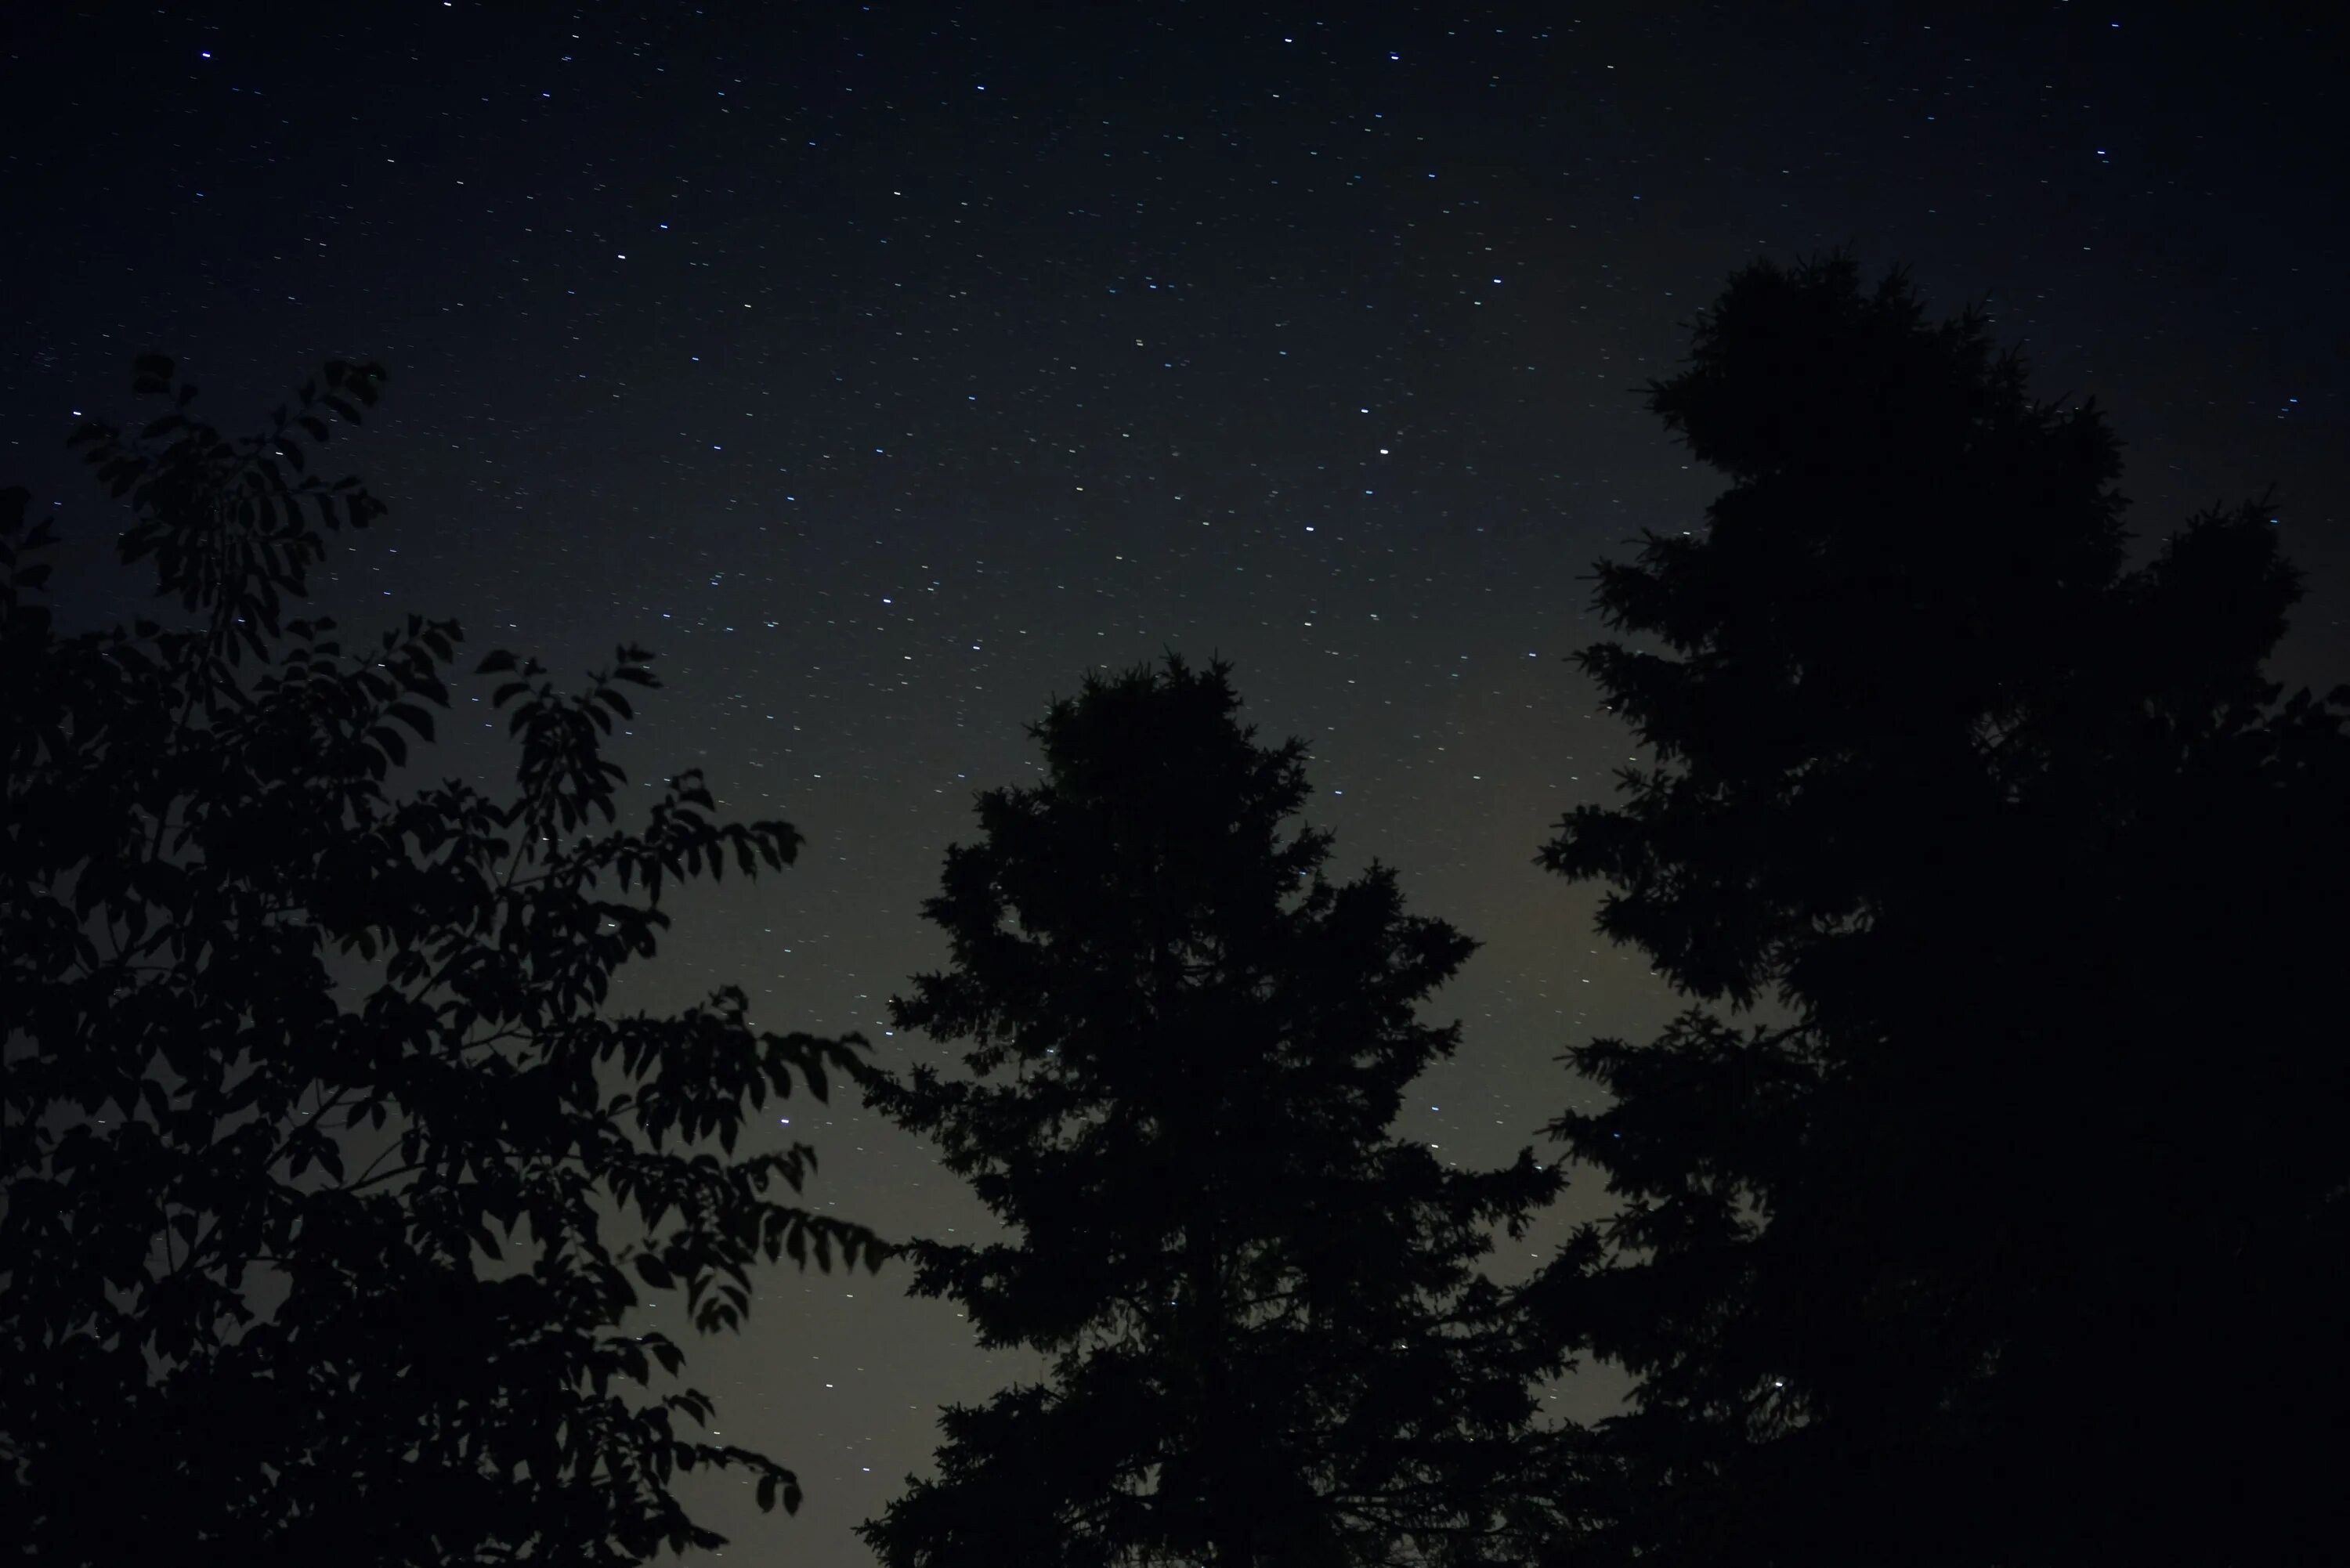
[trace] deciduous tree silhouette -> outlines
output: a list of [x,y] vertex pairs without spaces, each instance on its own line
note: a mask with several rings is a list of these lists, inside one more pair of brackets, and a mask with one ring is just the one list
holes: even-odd
[[898,1025],[967,1044],[968,1077],[855,1069],[872,1103],[893,1122],[928,1138],[1015,1236],[998,1245],[913,1242],[916,1293],[960,1300],[986,1346],[1033,1346],[1053,1356],[1046,1379],[947,1413],[937,1480],[919,1480],[861,1533],[889,1567],[1181,1563],[1242,1565],[1491,1560],[1497,1494],[1533,1414],[1529,1357],[1474,1262],[1558,1185],[1526,1152],[1508,1169],[1469,1173],[1387,1133],[1407,1084],[1454,1049],[1457,1029],[1416,1022],[1415,1008],[1474,947],[1443,921],[1407,915],[1393,871],[1378,867],[1342,887],[1323,878],[1330,836],[1293,822],[1308,794],[1303,742],[1256,746],[1221,663],[1197,673],[1171,655],[1163,668],[1088,681],[1034,729],[1046,761],[1043,783],[980,796],[981,842],[949,849],[941,892],[924,910],[951,938],[952,963],[891,1003]]
[[[344,648],[328,621],[280,620],[325,553],[324,528],[365,526],[383,510],[355,481],[305,478],[308,452],[377,397],[379,369],[332,363],[265,436],[232,442],[189,414],[190,386],[138,434],[92,422],[75,438],[132,515],[121,556],[149,562],[186,623],[63,636],[39,597],[48,526],[27,527],[26,492],[0,494],[0,740],[7,754],[0,928],[5,1207],[0,1214],[0,1444],[9,1554],[44,1563],[639,1563],[664,1546],[719,1543],[670,1493],[677,1470],[734,1466],[756,1478],[761,1503],[798,1503],[793,1474],[769,1458],[679,1429],[712,1413],[699,1391],[659,1391],[683,1358],[669,1337],[619,1332],[639,1284],[683,1288],[699,1329],[737,1325],[759,1258],[879,1259],[870,1233],[784,1201],[814,1165],[808,1148],[733,1156],[747,1111],[854,1060],[851,1043],[754,1033],[736,990],[672,1017],[604,1011],[613,971],[656,950],[663,892],[679,879],[785,866],[800,838],[785,822],[720,822],[696,774],[671,779],[641,832],[614,826],[621,773],[598,749],[634,687],[657,684],[636,649],[572,697],[503,652],[483,659],[520,745],[517,794],[503,803],[457,781],[396,794],[393,773],[432,732],[459,628],[413,618],[373,644]],[[174,393],[169,360],[140,361],[138,391]]]
[[2015,353],[1995,353],[1981,312],[1933,325],[1899,274],[1870,291],[1838,254],[1794,267],[1750,266],[1699,321],[1690,367],[1650,389],[1650,407],[1730,483],[1696,534],[1645,537],[1637,564],[1599,566],[1597,607],[1662,652],[1602,642],[1577,659],[1654,757],[1622,773],[1623,805],[1573,811],[1542,858],[1568,877],[1607,882],[1600,929],[1643,950],[1684,993],[1738,1011],[1774,997],[1788,1021],[1739,1028],[1700,1006],[1643,1048],[1603,1039],[1571,1054],[1612,1103],[1562,1116],[1553,1129],[1625,1199],[1620,1220],[1582,1234],[1538,1293],[1556,1333],[1637,1375],[1638,1408],[1599,1435],[1629,1499],[1569,1560],[1766,1563],[2306,1563],[2336,1557],[2350,1349],[2339,1324],[2350,1239],[2350,1088],[2338,998],[2350,865],[2350,687],[2282,703],[2261,670],[2300,590],[2262,505],[2206,512],[2126,572],[2116,443],[2095,409],[2034,402]]

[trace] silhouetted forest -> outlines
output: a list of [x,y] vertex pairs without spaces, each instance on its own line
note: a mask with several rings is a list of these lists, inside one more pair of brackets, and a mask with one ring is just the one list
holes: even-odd
[[[890,1004],[894,1025],[958,1047],[962,1072],[894,1063],[862,1041],[755,1031],[739,989],[666,1017],[609,1007],[614,972],[658,954],[678,883],[783,871],[803,841],[790,823],[722,820],[700,775],[681,772],[626,823],[606,737],[657,680],[633,647],[570,691],[513,652],[477,659],[514,752],[509,791],[400,782],[433,744],[462,630],[419,616],[359,640],[297,610],[330,535],[381,520],[365,487],[309,472],[334,431],[377,402],[380,369],[333,362],[255,438],[224,438],[160,358],[135,372],[160,414],[72,437],[129,514],[119,555],[154,573],[159,618],[70,636],[55,624],[26,491],[0,493],[0,738],[6,743],[0,1418],[8,1551],[36,1563],[629,1563],[719,1540],[673,1493],[681,1471],[738,1469],[768,1507],[802,1498],[785,1459],[716,1441],[683,1345],[622,1328],[643,1290],[683,1289],[699,1331],[743,1327],[757,1266],[908,1267],[911,1290],[961,1303],[983,1345],[1045,1352],[1045,1376],[944,1416],[938,1465],[861,1531],[888,1568],[1211,1563],[1228,1568],[2320,1563],[2342,1554],[2350,1094],[2337,999],[2350,909],[2350,686],[2288,695],[2262,673],[2301,590],[2261,502],[2197,514],[2129,567],[2117,440],[2095,405],[2039,402],[1978,311],[1934,321],[1900,274],[1869,285],[1843,254],[1736,273],[1647,406],[1726,484],[1702,518],[1596,566],[1595,607],[1617,634],[1576,657],[1651,763],[1525,846],[1553,872],[1604,888],[1599,932],[1640,952],[1690,1004],[1658,1039],[1562,1041],[1572,1074],[1606,1093],[1501,1169],[1458,1170],[1391,1129],[1407,1087],[1460,1040],[1420,1014],[1476,945],[1440,918],[1408,912],[1392,867],[1329,881],[1301,742],[1260,743],[1223,662],[1091,672],[1035,725],[1036,782],[985,791],[925,910],[951,955]],[[890,1241],[806,1205],[816,1151],[736,1152],[754,1109],[843,1079],[971,1186],[1007,1240]],[[1497,1286],[1479,1263],[1577,1180],[1616,1199],[1523,1286]],[[1587,1427],[1540,1417],[1539,1383],[1596,1362],[1632,1376],[1626,1413]]]

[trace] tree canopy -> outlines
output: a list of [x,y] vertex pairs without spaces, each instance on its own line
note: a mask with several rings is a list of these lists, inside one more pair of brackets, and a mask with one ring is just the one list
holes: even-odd
[[[1579,1235],[1540,1293],[1555,1333],[1636,1376],[1636,1408],[1598,1434],[1623,1501],[1574,1560],[1771,1563],[2314,1561],[2339,1552],[2334,1464],[2350,1365],[2337,1320],[2350,1251],[2350,1088],[2335,983],[2350,878],[2350,687],[2285,700],[2262,670],[2300,590],[2264,504],[2212,508],[2128,569],[2117,442],[2095,406],[2039,402],[1980,309],[1935,324],[1900,274],[1867,289],[1842,254],[1741,271],[1698,323],[1687,369],[1648,389],[1650,408],[1729,483],[1693,532],[1643,536],[1637,561],[1599,566],[1596,607],[1643,647],[1604,641],[1576,658],[1653,758],[1621,774],[1621,804],[1571,812],[1541,858],[1565,877],[1607,884],[1600,929],[1640,948],[1696,1005],[1646,1046],[1602,1039],[1570,1054],[1609,1100],[1552,1128],[1624,1201],[1618,1219]],[[1738,1028],[1723,1015],[1766,1004],[1780,1016]]]
[[919,1480],[861,1532],[889,1568],[1008,1563],[1336,1564],[1498,1561],[1508,1482],[1533,1416],[1532,1353],[1474,1262],[1558,1187],[1526,1150],[1511,1168],[1466,1172],[1387,1131],[1412,1079],[1454,1049],[1459,1029],[1419,1022],[1415,1010],[1474,947],[1444,921],[1407,914],[1394,871],[1378,865],[1343,885],[1324,877],[1331,836],[1295,820],[1308,794],[1303,742],[1258,746],[1220,662],[1197,672],[1170,654],[1162,669],[1093,677],[1033,729],[1045,761],[1042,783],[979,795],[980,841],[949,849],[941,892],[924,909],[951,940],[951,963],[891,1002],[897,1025],[962,1045],[967,1075],[860,1064],[857,1078],[881,1114],[929,1140],[1012,1234],[993,1243],[910,1242],[916,1292],[963,1303],[983,1345],[1035,1347],[1052,1357],[1045,1379],[945,1413],[937,1480]]
[[457,780],[404,789],[400,770],[424,759],[461,628],[420,618],[347,646],[329,620],[286,618],[335,529],[366,527],[384,510],[357,482],[308,475],[312,452],[378,397],[379,368],[334,362],[259,437],[232,441],[196,418],[169,360],[146,358],[136,386],[170,405],[136,432],[95,421],[75,433],[100,480],[131,508],[120,556],[151,566],[169,619],[66,636],[42,596],[50,526],[27,524],[26,491],[0,493],[0,733],[8,759],[0,830],[0,1446],[11,1552],[47,1563],[639,1563],[664,1546],[719,1543],[671,1494],[677,1471],[717,1465],[755,1476],[762,1504],[799,1502],[794,1474],[769,1457],[691,1436],[712,1402],[671,1382],[684,1352],[665,1334],[622,1332],[643,1287],[681,1290],[698,1329],[739,1324],[760,1259],[880,1261],[870,1232],[791,1202],[816,1162],[806,1146],[736,1155],[746,1115],[769,1096],[825,1088],[863,1043],[756,1032],[735,989],[671,1017],[605,1007],[614,971],[654,954],[679,881],[785,867],[801,839],[786,822],[722,820],[697,774],[669,779],[640,830],[619,825],[622,774],[600,746],[653,677],[643,651],[626,648],[577,695],[504,651],[481,660],[518,746],[515,791],[501,800]]

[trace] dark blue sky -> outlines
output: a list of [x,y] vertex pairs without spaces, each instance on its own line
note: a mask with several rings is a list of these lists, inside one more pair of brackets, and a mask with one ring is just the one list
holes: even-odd
[[[124,412],[134,353],[177,355],[222,425],[241,431],[327,356],[380,358],[392,373],[381,418],[344,451],[394,510],[338,556],[320,597],[354,625],[414,608],[570,670],[631,639],[657,649],[666,679],[625,755],[639,779],[698,763],[737,813],[786,815],[810,836],[803,863],[782,880],[693,898],[639,997],[671,1006],[736,979],[771,1028],[865,1029],[894,1061],[930,1045],[882,1036],[881,1000],[941,951],[916,914],[976,789],[1029,771],[1023,726],[1092,665],[1221,650],[1267,735],[1305,734],[1342,863],[1393,862],[1417,903],[1488,944],[1440,1004],[1468,1024],[1461,1057],[1430,1082],[1411,1129],[1479,1164],[1504,1159],[1575,1092],[1552,1058],[1592,1033],[1644,1035],[1669,1007],[1639,962],[1587,937],[1593,898],[1531,866],[1550,825],[1632,752],[1563,657],[1598,634],[1579,575],[1640,529],[1693,528],[1711,493],[1634,395],[1683,350],[1682,324],[1740,264],[1851,243],[1870,272],[1906,261],[1938,312],[1988,296],[1999,335],[2023,343],[2043,396],[2095,394],[2126,441],[2134,526],[2151,539],[2201,505],[2278,488],[2287,547],[2310,581],[2279,675],[2329,685],[2345,667],[2345,262],[2338,131],[2321,118],[2344,41],[2265,8],[2049,3],[2006,5],[1111,6],[58,7],[12,24],[0,454],[63,518],[62,604],[85,621],[133,603],[106,563],[115,521],[63,452],[75,410]],[[810,1501],[791,1522],[723,1496],[712,1515],[750,1561],[867,1562],[847,1531],[928,1459],[937,1404],[981,1397],[1019,1365],[978,1356],[950,1304],[901,1301],[901,1274],[858,1282],[775,1274],[750,1334],[696,1354],[728,1433],[800,1469]],[[910,1139],[845,1107],[800,1107],[825,1158],[819,1196],[894,1234],[972,1226],[977,1211]]]

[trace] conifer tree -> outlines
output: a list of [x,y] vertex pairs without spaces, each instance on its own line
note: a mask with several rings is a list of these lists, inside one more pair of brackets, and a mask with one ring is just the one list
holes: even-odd
[[[1599,929],[1640,949],[1696,1005],[1645,1047],[1603,1039],[1570,1054],[1607,1098],[1553,1127],[1624,1201],[1618,1219],[1581,1234],[1536,1294],[1560,1343],[1621,1364],[1637,1376],[1636,1409],[1598,1434],[1621,1490],[1609,1527],[1561,1551],[1566,1561],[1777,1564],[2316,1561],[2336,1554],[2350,1340],[2338,1327],[2350,1234],[2350,1075],[2337,992],[2350,867],[2348,687],[2283,701],[2261,670],[2300,590],[2264,504],[2207,511],[2128,571],[2116,441],[2095,408],[2034,401],[2019,355],[1995,352],[1982,312],[1934,325],[1899,274],[1866,290],[1848,255],[1747,268],[1698,322],[1689,368],[1649,389],[1651,409],[1729,483],[1696,532],[1645,537],[1636,564],[1600,565],[1596,607],[1647,648],[1601,642],[1576,658],[1652,757],[1621,774],[1622,805],[1573,811],[1542,858],[1565,877],[1607,883]],[[1736,1027],[1726,1016],[1767,1002],[1777,1016]]]
[[897,1025],[963,1044],[966,1075],[859,1067],[859,1082],[885,1116],[930,1140],[1012,1233],[995,1244],[913,1243],[916,1292],[962,1302],[984,1345],[1047,1352],[1048,1376],[945,1415],[937,1480],[919,1481],[861,1532],[889,1568],[1088,1563],[1338,1564],[1493,1560],[1500,1498],[1533,1413],[1529,1359],[1494,1288],[1473,1270],[1498,1223],[1513,1233],[1558,1183],[1527,1151],[1508,1169],[1461,1172],[1429,1147],[1388,1134],[1406,1085],[1454,1048],[1459,1029],[1418,1022],[1416,1009],[1474,947],[1443,921],[1407,914],[1394,871],[1378,866],[1340,886],[1324,878],[1330,835],[1295,821],[1308,794],[1303,742],[1257,746],[1221,663],[1197,673],[1170,654],[1164,668],[1093,679],[1034,728],[1046,763],[1042,782],[979,797],[980,841],[949,849],[941,891],[924,909],[951,941],[951,963],[891,1003]]

